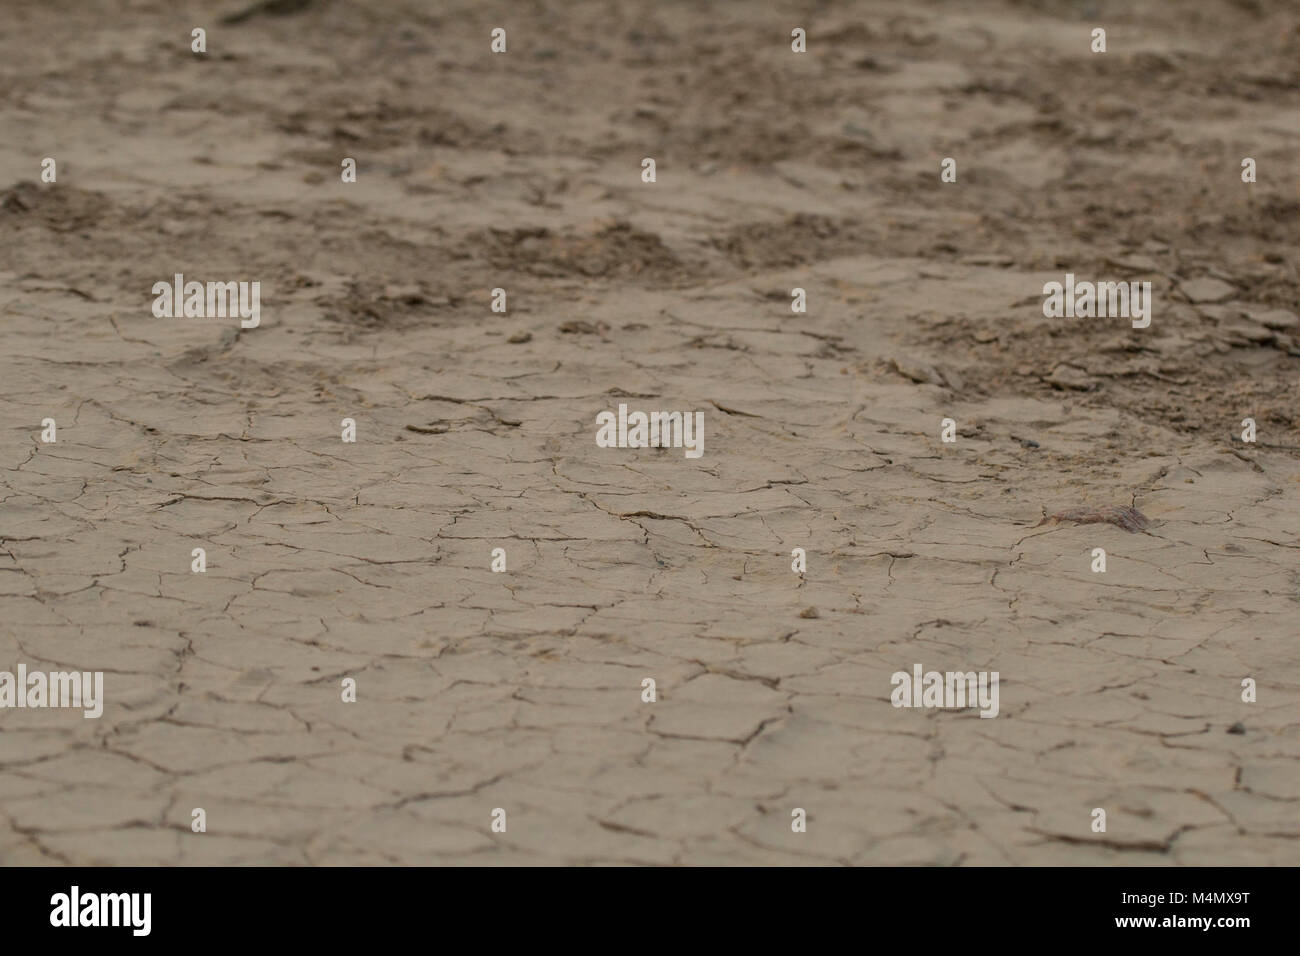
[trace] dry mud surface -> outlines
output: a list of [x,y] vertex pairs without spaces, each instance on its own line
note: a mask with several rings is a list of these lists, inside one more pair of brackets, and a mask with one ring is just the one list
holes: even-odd
[[[1294,2],[1086,3],[285,2],[207,3],[9,3],[0,42],[0,668],[103,670],[107,705],[98,721],[69,710],[0,711],[0,860],[6,863],[1300,864],[1300,694],[1298,641],[1300,309],[1300,10]],[[1041,285],[1065,274],[1153,282],[1154,321],[1043,318]],[[891,707],[890,674],[914,666],[1001,673],[1000,715]],[[152,317],[150,287],[173,276],[263,283],[262,324]],[[705,411],[705,454],[595,447],[595,414],[617,407]],[[508,54],[487,52],[492,27],[508,28]],[[189,52],[192,27],[208,28],[208,56]],[[509,313],[489,313],[491,288],[508,289]],[[58,159],[58,183],[39,183],[42,157]],[[792,27],[808,29],[809,53],[791,54]],[[343,156],[358,159],[359,182],[339,182]],[[1089,32],[1105,26],[1109,52],[1090,54]],[[938,181],[945,156],[958,159],[958,183]],[[1259,183],[1240,182],[1243,156],[1258,161]],[[808,290],[808,314],[791,314],[793,287]],[[791,573],[793,547],[808,549],[808,574]],[[1239,440],[1244,416],[1259,422],[1258,444]],[[492,548],[507,549],[508,573],[489,571]],[[943,417],[959,423],[956,445],[938,439]],[[658,160],[656,184],[639,180],[644,156]],[[38,440],[44,417],[57,419],[57,443]],[[1090,572],[1094,547],[1107,549],[1108,573]],[[195,546],[207,548],[207,573],[189,571]],[[342,418],[357,420],[357,443],[340,442]],[[791,832],[793,807],[808,810],[808,832]],[[1258,681],[1258,702],[1241,702],[1242,678]],[[488,828],[495,807],[508,810],[507,833]],[[206,809],[207,833],[191,833],[192,808]],[[357,680],[358,702],[340,701],[343,678]]]

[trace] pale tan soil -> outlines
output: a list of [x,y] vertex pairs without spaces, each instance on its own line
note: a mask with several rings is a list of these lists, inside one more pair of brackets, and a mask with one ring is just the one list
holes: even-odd
[[[0,860],[4,863],[733,863],[1300,864],[1300,434],[1300,282],[1300,6],[1289,3],[485,3],[313,2],[223,25],[243,3],[62,2],[8,4],[0,44],[0,666],[106,671],[103,719],[60,710],[0,710]],[[1069,270],[1082,279],[1149,279],[1156,305],[1149,330],[1120,319],[1044,319],[1041,286]],[[150,286],[174,275],[263,283],[263,324],[152,317]],[[924,668],[1001,672],[1001,716],[890,707],[890,674]],[[594,416],[624,401],[637,410],[705,410],[705,452],[597,449]],[[1146,530],[1044,517],[1125,506],[1150,519]],[[506,56],[487,53],[492,27],[509,29]],[[189,52],[192,27],[208,28],[209,56]],[[38,184],[42,157],[59,160],[58,184]],[[809,53],[789,52],[792,27],[809,30]],[[343,156],[358,159],[359,183],[338,181]],[[1258,160],[1259,183],[1240,183],[1241,157]],[[939,183],[942,157],[958,159],[958,183]],[[487,310],[496,286],[509,290],[508,315]],[[790,572],[791,548],[808,549],[808,575]],[[793,287],[808,290],[809,314],[790,313]],[[1088,52],[1096,25],[1108,28],[1108,53]],[[1239,441],[1244,416],[1259,422],[1258,445]],[[640,183],[642,157],[657,158],[658,183]],[[45,416],[58,420],[57,444],[37,440]],[[342,417],[357,419],[357,444],[338,440]],[[492,548],[507,549],[509,572],[489,572]],[[943,417],[959,423],[956,445],[938,441]],[[1240,702],[1242,678],[1258,680],[1258,703]],[[190,832],[191,808],[207,810],[208,833]],[[357,679],[358,703],[340,702],[342,678]],[[507,833],[489,832],[494,807],[508,809]],[[189,572],[195,546],[208,549],[207,573]],[[1107,549],[1108,573],[1090,572],[1093,547]],[[808,810],[808,833],[791,833],[793,807]],[[642,678],[658,680],[659,701],[641,703]],[[1092,808],[1108,810],[1107,833],[1090,831]]]

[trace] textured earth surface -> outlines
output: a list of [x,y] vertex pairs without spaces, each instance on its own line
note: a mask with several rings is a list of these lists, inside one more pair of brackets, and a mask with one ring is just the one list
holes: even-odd
[[[1295,3],[923,3],[457,2],[12,3],[0,42],[0,668],[103,670],[103,718],[66,710],[0,710],[0,863],[153,864],[1136,864],[1300,864],[1300,442],[1294,413],[1300,393],[1300,21]],[[1041,288],[1066,274],[1153,282],[1154,321],[1043,318]],[[596,448],[594,416],[623,402],[635,409],[705,411],[705,452]],[[262,282],[262,322],[153,318],[151,286],[173,276]],[[924,669],[1000,672],[1000,715],[891,707],[891,673]],[[489,53],[491,28],[508,29],[508,53]],[[1089,52],[1092,27],[1107,28],[1108,52]],[[507,314],[488,310],[494,287],[508,290]],[[207,55],[189,51],[195,26],[207,28]],[[808,53],[790,52],[793,27],[808,30]],[[942,158],[957,159],[958,182],[940,183]],[[58,160],[57,183],[39,182],[45,156]],[[340,182],[342,158],[357,159],[358,182]],[[808,313],[791,313],[792,288],[807,290]],[[1258,183],[1240,182],[1245,156],[1258,161]],[[207,572],[190,572],[192,548],[207,549]],[[807,549],[807,573],[791,572],[791,549]],[[657,183],[641,182],[642,158],[657,159]],[[43,418],[57,420],[57,443],[39,441]],[[1242,418],[1258,422],[1258,442],[1241,442]]]

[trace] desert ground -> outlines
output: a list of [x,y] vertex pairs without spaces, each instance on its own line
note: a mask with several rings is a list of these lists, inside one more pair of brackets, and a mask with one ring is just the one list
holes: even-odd
[[[1293,2],[525,2],[16,0],[4,8],[0,47],[0,669],[103,671],[104,710],[0,709],[0,864],[1300,865],[1300,318],[1300,6]],[[596,446],[596,415],[618,407],[705,412],[704,452]],[[175,276],[261,282],[261,320],[154,317],[151,287]],[[1152,282],[1152,320],[1044,317],[1043,284],[1064,277]],[[893,707],[891,674],[925,670],[999,672],[1001,712]],[[1126,507],[1146,522],[1071,520]]]

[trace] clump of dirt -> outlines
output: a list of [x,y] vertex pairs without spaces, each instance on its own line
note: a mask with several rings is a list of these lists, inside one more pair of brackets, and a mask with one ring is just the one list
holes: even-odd
[[1084,506],[1057,512],[1042,519],[1034,528],[1050,522],[1057,524],[1066,521],[1079,524],[1110,523],[1131,533],[1138,533],[1150,527],[1151,521],[1135,508],[1126,506],[1111,506],[1096,508]]
[[0,223],[6,229],[19,230],[31,224],[57,232],[71,232],[93,227],[99,224],[111,206],[109,199],[101,193],[89,191],[68,185],[43,185],[24,179],[0,193]]
[[839,220],[819,215],[798,213],[788,217],[784,221],[746,223],[731,229],[713,241],[713,245],[735,264],[743,269],[788,267],[862,251],[869,238],[868,233],[853,220]]
[[342,294],[321,296],[315,300],[327,322],[338,324],[349,330],[376,331],[386,329],[399,329],[417,324],[428,324],[433,318],[453,312],[460,304],[460,298],[433,290],[419,282],[382,281],[366,279],[349,279]]
[[697,271],[685,263],[656,235],[623,222],[615,222],[591,234],[558,233],[546,228],[488,229],[469,236],[468,243],[477,254],[487,258],[494,268],[509,269],[547,278],[579,277],[623,280],[650,285],[672,285],[691,279]]

